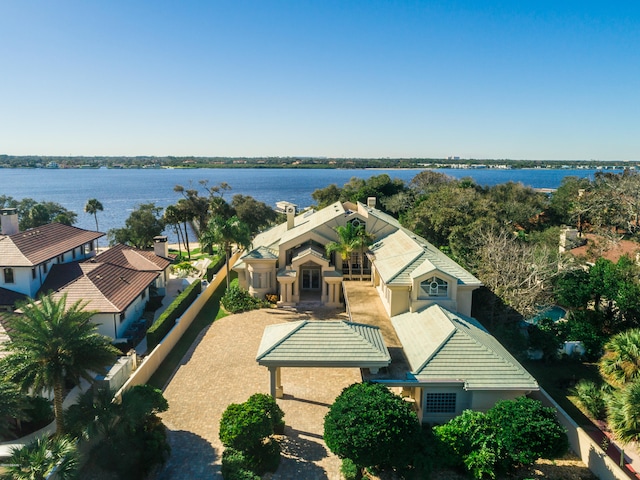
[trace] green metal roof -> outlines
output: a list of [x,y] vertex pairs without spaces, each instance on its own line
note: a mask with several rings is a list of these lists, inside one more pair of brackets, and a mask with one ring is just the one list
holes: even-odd
[[452,312],[439,305],[433,305],[419,311],[406,313],[392,317],[391,321],[402,344],[411,369],[411,374],[416,380],[426,382],[462,382],[468,390],[480,389],[485,390],[539,390],[537,382],[502,345],[473,318]]
[[271,366],[295,366],[377,368],[389,366],[391,359],[379,329],[373,326],[342,321],[303,321],[272,325],[265,328],[256,359],[260,365]]

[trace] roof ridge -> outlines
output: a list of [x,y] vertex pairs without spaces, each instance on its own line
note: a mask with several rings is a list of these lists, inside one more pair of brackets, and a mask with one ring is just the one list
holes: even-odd
[[447,335],[443,339],[437,347],[433,349],[430,355],[426,357],[426,358],[420,366],[411,373],[418,374],[441,350],[455,334],[458,330],[451,320],[451,318],[442,311],[443,306],[442,308],[439,304],[435,304],[428,307],[425,310],[432,308],[445,318],[446,320],[452,324],[453,330]]
[[[295,332],[299,331],[302,327],[308,323],[308,320],[300,320],[296,322],[290,322],[293,323],[299,323],[295,327],[290,330],[287,334],[277,340],[269,347],[259,354],[256,360],[258,360],[264,357],[270,353],[278,346],[283,343],[283,341],[291,337]],[[277,325],[284,325],[282,324],[274,324]]]

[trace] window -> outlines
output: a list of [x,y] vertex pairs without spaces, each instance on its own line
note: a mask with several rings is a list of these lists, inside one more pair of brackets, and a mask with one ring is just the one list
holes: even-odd
[[123,312],[124,313],[120,313],[119,318],[119,323],[122,323],[124,321],[125,317],[125,313]]
[[46,274],[48,270],[48,268],[47,263],[46,262],[42,264],[43,273]]
[[426,405],[425,410],[429,413],[456,413],[456,393],[426,393]]
[[4,283],[9,284],[13,284],[14,282],[14,275],[13,268],[5,268],[3,269],[4,275]]
[[72,259],[75,259],[76,257],[76,251],[75,247],[72,251]]
[[428,296],[433,297],[444,297],[448,296],[448,283],[444,280],[438,277],[434,276],[422,282],[421,283],[421,288]]
[[64,255],[59,255],[57,259],[58,264],[59,263],[63,263],[64,261]]
[[141,295],[141,299],[144,300],[146,297],[146,289],[142,291]]
[[252,272],[252,284],[253,288],[260,289],[266,289],[271,288],[271,272],[265,272],[261,273],[259,272]]
[[32,279],[36,279],[36,268],[32,268],[31,271]]

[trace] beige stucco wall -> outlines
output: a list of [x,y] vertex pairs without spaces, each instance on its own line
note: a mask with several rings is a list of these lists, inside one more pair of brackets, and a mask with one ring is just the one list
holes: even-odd
[[471,392],[471,403],[469,408],[479,411],[485,412],[494,406],[496,402],[503,400],[514,399],[527,394],[529,392],[523,391],[485,391],[475,390]]
[[[264,298],[267,293],[274,293],[278,290],[276,275],[275,260],[264,261],[262,260],[254,260],[246,263],[245,275],[243,280],[247,286],[246,288],[253,297]],[[264,275],[269,279],[267,285],[263,287],[258,287],[257,282],[256,275]]]
[[[421,399],[422,423],[441,424],[445,423],[456,416],[461,414],[465,410],[471,408],[471,400],[472,396],[470,392],[465,391],[462,384],[457,385],[445,386],[422,386]],[[455,413],[430,413],[426,411],[426,398],[428,393],[456,393],[456,409]]]

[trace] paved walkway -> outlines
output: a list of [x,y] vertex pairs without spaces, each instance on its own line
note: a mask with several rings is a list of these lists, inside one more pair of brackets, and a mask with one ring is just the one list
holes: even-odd
[[[161,416],[169,431],[172,454],[157,480],[221,479],[220,469],[222,446],[219,440],[219,419],[229,403],[242,403],[255,392],[269,393],[269,375],[267,369],[258,365],[255,359],[264,328],[272,324],[311,318],[345,318],[345,314],[331,310],[300,313],[278,309],[264,309],[219,319],[197,339],[166,386],[164,393],[171,408]],[[284,451],[279,469],[271,478],[275,480],[340,480],[340,460],[327,450],[322,439],[324,417],[329,406],[344,387],[361,380],[359,369],[320,369],[284,368],[281,373],[285,397],[277,401],[285,413],[286,429],[281,444]]]

